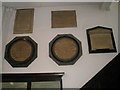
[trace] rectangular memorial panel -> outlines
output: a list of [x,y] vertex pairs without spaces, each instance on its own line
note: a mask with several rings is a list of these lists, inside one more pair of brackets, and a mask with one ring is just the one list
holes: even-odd
[[52,11],[52,28],[59,28],[72,27],[77,27],[76,15],[76,11],[75,10],[71,10],[69,11]]
[[34,13],[34,9],[17,9],[16,14],[16,16],[14,26],[14,32],[12,33],[16,34],[20,34],[31,33],[33,32],[33,25]]
[[97,27],[88,29],[87,32],[88,38],[89,52],[92,53],[99,53],[112,52],[116,52],[117,51],[116,48],[114,39],[113,35],[112,28],[108,28],[99,26]]

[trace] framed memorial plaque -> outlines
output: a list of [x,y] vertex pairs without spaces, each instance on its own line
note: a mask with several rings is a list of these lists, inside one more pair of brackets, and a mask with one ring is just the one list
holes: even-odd
[[72,65],[79,59],[82,54],[82,51],[81,42],[76,38],[72,35],[70,34],[59,34],[61,35],[57,35],[49,44],[49,54],[52,59],[59,65]]
[[10,42],[6,45],[5,54],[5,59],[14,67],[27,67],[33,60],[34,62],[34,60],[37,56],[37,43],[34,41],[28,36],[23,36],[21,37],[16,37]]
[[99,26],[93,28],[87,29],[88,47],[89,45],[89,53],[102,53],[113,52],[117,52],[116,49],[115,43],[113,35],[112,28],[103,27]]
[[14,29],[13,33],[16,34],[21,34],[32,33],[33,31],[33,27],[34,13],[34,9],[17,9],[16,14],[14,25]]
[[53,11],[51,12],[52,16],[51,19],[52,17],[51,23],[52,21],[52,28],[59,28],[72,27],[77,27],[76,15],[76,11],[74,10],[69,10],[67,11]]

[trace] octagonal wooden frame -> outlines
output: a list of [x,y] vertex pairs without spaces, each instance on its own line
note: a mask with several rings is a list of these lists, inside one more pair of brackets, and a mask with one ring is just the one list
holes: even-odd
[[[78,59],[82,56],[82,49],[81,42],[75,37],[71,34],[58,34],[49,44],[49,57],[53,59],[53,61],[54,61],[59,65],[71,65],[75,64]],[[53,46],[55,42],[59,39],[61,38],[69,38],[75,41],[77,45],[78,49],[77,51],[77,55],[75,57],[71,58],[72,59],[68,61],[64,61],[64,60],[59,58],[56,56],[55,55],[53,50]]]
[[[4,57],[7,61],[12,67],[28,67],[37,57],[37,43],[28,36],[19,36],[21,37],[16,37],[6,45],[5,52],[5,56]],[[21,41],[21,40],[26,42],[30,44],[32,48],[32,53],[28,58],[23,61],[17,61],[12,58],[10,51],[11,48],[14,43]]]

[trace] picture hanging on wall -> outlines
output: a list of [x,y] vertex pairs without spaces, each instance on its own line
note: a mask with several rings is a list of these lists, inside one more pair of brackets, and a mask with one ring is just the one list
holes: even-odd
[[59,28],[72,27],[77,27],[76,13],[76,11],[74,10],[67,10],[65,11],[53,11],[51,12],[52,16],[51,14],[52,21],[51,19],[52,24],[52,28]]
[[82,49],[81,42],[75,37],[71,34],[58,34],[49,44],[49,55],[51,59],[52,57],[53,61],[54,61],[59,65],[73,65],[82,55]]
[[20,37],[16,37],[6,45],[5,54],[5,58],[12,67],[26,67],[30,64],[35,60],[36,57],[37,59],[37,43],[28,36],[22,36]]
[[113,28],[101,27],[103,26],[98,26],[93,28],[87,29],[88,47],[89,45],[89,53],[102,53],[113,52],[117,52],[116,48],[113,34],[112,29]]
[[14,25],[14,29],[13,33],[16,34],[21,34],[32,33],[33,31],[33,27],[34,13],[34,9],[17,9],[16,11],[16,15]]

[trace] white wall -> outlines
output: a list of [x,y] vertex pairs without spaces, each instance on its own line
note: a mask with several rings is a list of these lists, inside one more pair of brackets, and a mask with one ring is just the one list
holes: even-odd
[[[0,1],[0,46],[2,46],[2,3]],[[0,47],[0,74],[2,71],[2,47]],[[2,81],[2,77],[0,77],[0,82]],[[0,83],[0,89],[1,90],[1,86],[2,87]]]
[[[80,88],[101,69],[117,55],[117,53],[107,53],[93,54],[89,54],[88,51],[88,46],[86,33],[86,29],[100,25],[108,27],[113,28],[114,37],[115,37],[116,46],[118,47],[118,21],[117,23],[118,17],[118,11],[116,3],[112,4],[111,9],[110,11],[99,10],[99,7],[96,5],[89,5],[69,6],[65,6],[47,7],[35,8],[34,25],[34,29],[32,34],[13,34],[12,28],[7,31],[5,31],[3,30],[4,39],[3,46],[4,46],[11,40],[16,36],[29,36],[33,39],[38,43],[38,55],[37,59],[33,62],[26,68],[12,68],[9,63],[5,60],[3,60],[3,73],[38,73],[57,72],[65,72],[65,74],[63,77],[63,87],[66,88]],[[58,66],[49,56],[49,42],[58,34],[72,34],[82,42],[83,55],[80,58],[74,65],[62,66]],[[55,11],[58,10],[76,10],[77,16],[77,28],[59,28],[55,29],[51,28],[51,11]],[[3,48],[3,52],[4,54],[4,50]]]

